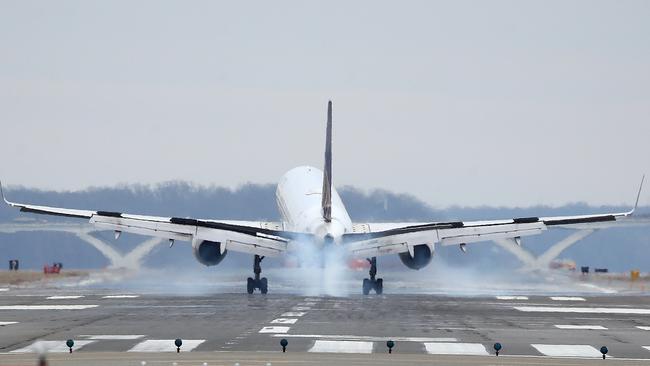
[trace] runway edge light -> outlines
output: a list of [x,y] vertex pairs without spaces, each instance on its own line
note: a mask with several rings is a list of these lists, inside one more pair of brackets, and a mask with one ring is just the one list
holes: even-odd
[[72,353],[73,351],[72,347],[74,346],[74,341],[72,339],[69,339],[66,341],[66,345],[69,349],[69,353]]
[[499,356],[499,353],[502,348],[502,345],[498,342],[496,342],[493,347],[495,351],[495,355],[498,356]]
[[602,358],[605,359],[606,357],[607,352],[608,354],[608,348],[606,346],[602,346],[600,349],[600,351],[602,354]]
[[177,349],[177,353],[180,353],[180,348],[182,345],[182,340],[179,338],[177,338],[174,342],[175,345]]
[[282,348],[282,352],[284,353],[286,352],[286,348],[288,344],[288,343],[287,339],[283,338],[282,340],[281,338],[280,344]]
[[389,352],[390,355],[392,353],[392,349],[395,345],[394,341],[390,340],[388,340],[386,344],[388,348]]

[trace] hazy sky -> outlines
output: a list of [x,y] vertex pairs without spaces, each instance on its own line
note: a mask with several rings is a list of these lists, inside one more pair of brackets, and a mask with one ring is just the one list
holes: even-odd
[[[334,101],[334,184],[408,192],[435,206],[559,204],[578,201],[600,204],[632,203],[641,173],[650,171],[650,1],[419,1],[257,1],[55,1],[0,1],[0,177],[7,183],[43,188],[72,189],[120,183],[151,183],[175,179],[234,187],[245,182],[275,183],[285,171],[300,164],[322,166],[327,99]],[[650,183],[641,202],[650,204]]]

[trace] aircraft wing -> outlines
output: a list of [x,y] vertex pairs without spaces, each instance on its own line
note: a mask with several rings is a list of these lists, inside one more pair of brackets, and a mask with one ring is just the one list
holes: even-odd
[[601,229],[617,226],[650,225],[650,217],[632,216],[638,204],[641,188],[640,186],[634,208],[627,212],[572,216],[540,217],[526,217],[503,220],[481,221],[464,221],[421,223],[374,223],[354,224],[352,232],[344,235],[342,241],[352,255],[360,257],[367,257],[408,252],[413,253],[415,245],[427,244],[431,247],[435,244],[446,245],[460,245],[463,250],[466,244],[504,239],[510,240],[517,245],[521,245],[521,237],[540,234],[545,230],[558,228],[567,229]]
[[284,231],[282,223],[247,221],[221,221],[187,218],[147,216],[107,211],[94,211],[42,206],[10,202],[2,195],[3,199],[7,205],[18,208],[23,212],[87,219],[98,227],[115,231],[117,236],[123,232],[183,241],[204,240],[225,243],[226,249],[245,253],[272,256],[280,254],[286,251],[288,241],[307,238],[310,234]]

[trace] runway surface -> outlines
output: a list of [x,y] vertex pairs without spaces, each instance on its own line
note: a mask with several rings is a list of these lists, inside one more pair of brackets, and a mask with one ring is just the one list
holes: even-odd
[[[88,357],[96,364],[139,364],[144,360],[153,365],[201,361],[210,364],[227,364],[263,361],[285,364],[309,359],[309,364],[331,363],[350,364],[411,364],[445,360],[446,364],[495,364],[494,342],[503,344],[499,364],[577,364],[600,358],[600,346],[607,346],[611,357],[618,359],[635,359],[625,364],[650,363],[650,298],[643,295],[555,294],[516,294],[465,296],[450,296],[430,294],[391,294],[364,297],[360,295],[337,297],[290,294],[249,295],[240,293],[172,296],[93,288],[76,289],[56,288],[8,288],[0,293],[0,364],[34,365],[34,348],[49,347],[53,364],[88,364]],[[74,353],[70,356],[64,342],[68,339],[75,339]],[[287,354],[281,354],[280,342],[283,338],[288,340]],[[182,338],[181,354],[177,355],[173,340]],[[387,339],[396,342],[392,355],[388,355]],[[573,357],[569,361],[556,358]]]

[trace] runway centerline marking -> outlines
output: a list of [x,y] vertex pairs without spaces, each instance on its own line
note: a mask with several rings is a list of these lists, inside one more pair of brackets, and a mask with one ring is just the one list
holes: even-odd
[[302,306],[296,306],[291,308],[293,309],[291,310],[298,311],[304,311],[312,309],[310,308],[312,307]]
[[364,353],[362,354],[372,353],[374,342],[348,341],[338,341],[320,340],[316,340],[314,344],[307,352],[335,353]]
[[649,351],[650,351],[650,346],[642,346],[643,348]]
[[9,291],[9,288],[0,288],[0,292],[2,292]]
[[635,327],[641,330],[650,331],[650,326],[637,326]]
[[144,337],[146,335],[81,335],[78,337],[86,337],[87,339],[94,340],[134,340],[139,339]]
[[[177,351],[176,347],[174,343],[174,339],[163,340],[157,339],[149,339],[151,340],[146,340],[137,344],[126,352],[175,352]],[[181,351],[187,352],[191,351],[197,347],[206,341],[202,339],[183,339],[182,342]]]
[[[66,340],[60,340],[56,341],[37,341],[26,347],[14,350],[9,353],[37,353],[42,350],[46,350],[50,353],[68,353],[69,349],[66,344]],[[77,340],[74,345],[73,350],[78,350],[82,348],[87,345],[96,342],[93,340]]]
[[8,321],[0,321],[0,326],[12,325],[13,324],[17,324],[20,322]]
[[305,334],[277,334],[272,337],[291,338],[305,338],[328,339],[340,340],[359,341],[367,341],[371,342],[378,341],[386,341],[390,339],[397,342],[456,342],[457,338],[444,338],[440,337],[436,338],[428,337],[390,337],[368,336],[344,335],[327,335]]
[[76,299],[83,298],[86,296],[80,295],[68,295],[60,296],[62,295],[57,295],[55,296],[50,296],[45,298],[48,300],[57,300],[72,299]]
[[103,299],[120,299],[133,298],[137,298],[140,296],[138,295],[105,295],[107,296],[102,296]]
[[305,312],[286,312],[280,315],[283,317],[301,317],[308,313]]
[[6,305],[4,306],[0,306],[0,310],[81,310],[98,307],[100,305]]
[[424,343],[425,349],[427,353],[432,354],[459,355],[489,355],[489,354],[484,345],[479,343],[454,343],[440,342],[438,343]]
[[555,325],[556,328],[561,329],[567,329],[567,330],[571,329],[576,330],[607,330],[608,328],[602,326],[596,325]]
[[566,296],[554,296],[549,298],[552,300],[555,301],[586,301],[586,299],[582,297]]
[[291,327],[281,326],[267,326],[260,329],[258,333],[279,333],[283,334],[288,332],[290,328]]
[[589,345],[561,345],[539,344],[531,344],[537,351],[544,355],[554,357],[592,357],[596,359],[602,357],[600,351],[593,347]]
[[588,313],[611,314],[627,314],[650,315],[650,309],[628,308],[585,307],[564,307],[542,306],[514,306],[513,308],[519,311],[526,312],[545,312],[568,313]]
[[298,319],[296,318],[278,318],[273,320],[269,323],[274,324],[294,324],[296,323]]
[[527,300],[530,299],[526,296],[496,296],[496,299],[499,300]]

